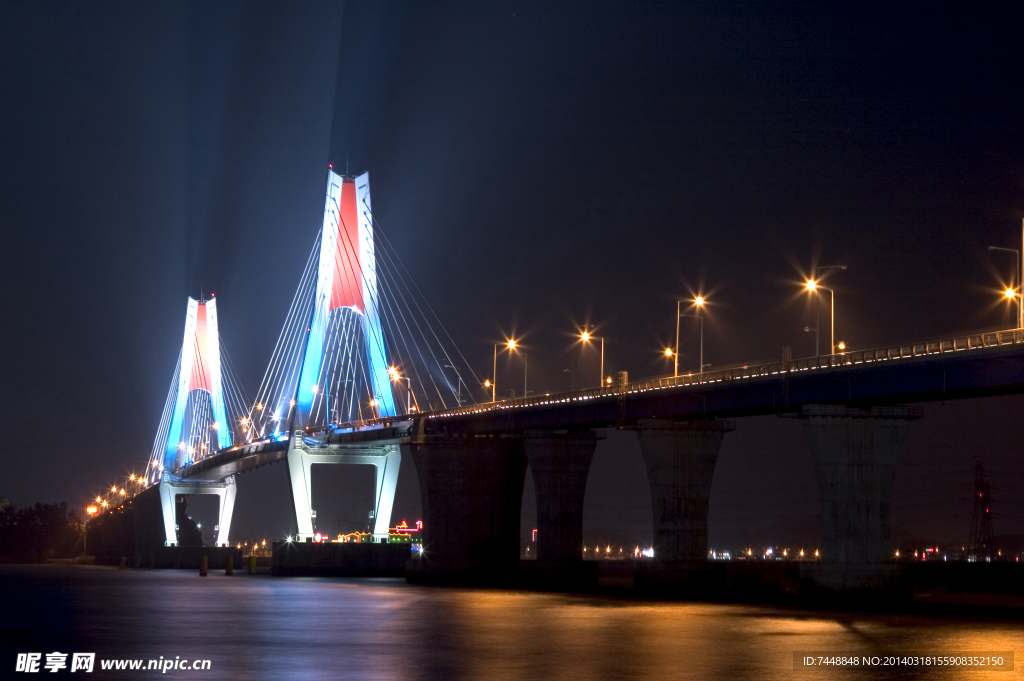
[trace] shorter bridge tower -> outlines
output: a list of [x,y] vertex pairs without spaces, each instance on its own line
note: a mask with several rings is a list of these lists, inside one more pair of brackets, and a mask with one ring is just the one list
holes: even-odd
[[236,492],[234,475],[219,481],[183,481],[179,475],[180,469],[231,445],[232,437],[225,408],[216,299],[200,300],[188,298],[182,348],[147,472],[147,479],[150,484],[159,484],[166,546],[177,545],[177,524],[175,516],[175,496],[189,494],[216,494],[220,500],[215,542],[219,546],[227,545]]

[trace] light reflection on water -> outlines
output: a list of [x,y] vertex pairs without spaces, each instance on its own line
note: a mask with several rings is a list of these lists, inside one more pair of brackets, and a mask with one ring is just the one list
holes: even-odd
[[[169,671],[167,677],[234,679],[543,679],[623,679],[962,678],[967,672],[937,670],[886,675],[878,670],[793,671],[794,650],[868,653],[1004,650],[1021,650],[1024,637],[1020,623],[980,619],[811,612],[764,607],[657,602],[525,592],[448,589],[411,586],[400,580],[352,580],[235,575],[229,578],[214,572],[204,580],[191,571],[158,571],[54,566],[0,567],[0,626],[7,665],[13,665],[16,652],[96,652],[98,658],[200,658],[213,660],[211,672]],[[970,678],[1014,678],[1018,672],[970,672]],[[115,678],[150,677],[155,672],[118,672]]]

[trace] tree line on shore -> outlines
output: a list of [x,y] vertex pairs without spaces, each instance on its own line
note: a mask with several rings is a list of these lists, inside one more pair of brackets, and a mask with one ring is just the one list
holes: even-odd
[[20,509],[4,500],[0,500],[0,562],[40,563],[50,558],[69,558],[77,556],[83,552],[84,520],[65,503],[37,503]]

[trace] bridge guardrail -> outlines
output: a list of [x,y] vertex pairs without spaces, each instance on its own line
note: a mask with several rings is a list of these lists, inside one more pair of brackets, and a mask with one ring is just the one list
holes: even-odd
[[498,409],[528,407],[562,402],[587,400],[665,388],[682,387],[753,378],[811,370],[835,368],[873,362],[913,358],[1015,344],[1024,343],[1024,329],[986,332],[944,339],[835,354],[812,358],[728,368],[716,371],[670,377],[563,393],[525,398],[514,398],[424,414],[429,418],[471,414]]

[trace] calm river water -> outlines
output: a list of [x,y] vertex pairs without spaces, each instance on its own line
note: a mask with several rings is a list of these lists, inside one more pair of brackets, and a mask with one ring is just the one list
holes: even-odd
[[[61,566],[0,566],[0,638],[4,652],[0,678],[41,678],[14,672],[18,653],[79,652],[97,653],[94,674],[71,674],[71,678],[318,679],[742,679],[1020,678],[1023,659],[1017,661],[1013,672],[897,671],[859,669],[794,671],[793,651],[871,654],[954,651],[1024,651],[1024,627],[1018,622],[983,619],[812,612],[767,607],[661,602],[495,590],[468,590],[411,586],[400,580],[301,578],[212,574],[202,579],[193,571],[161,571]],[[159,659],[210,659],[210,671],[101,671],[100,659]],[[43,679],[71,673],[66,669]]]

